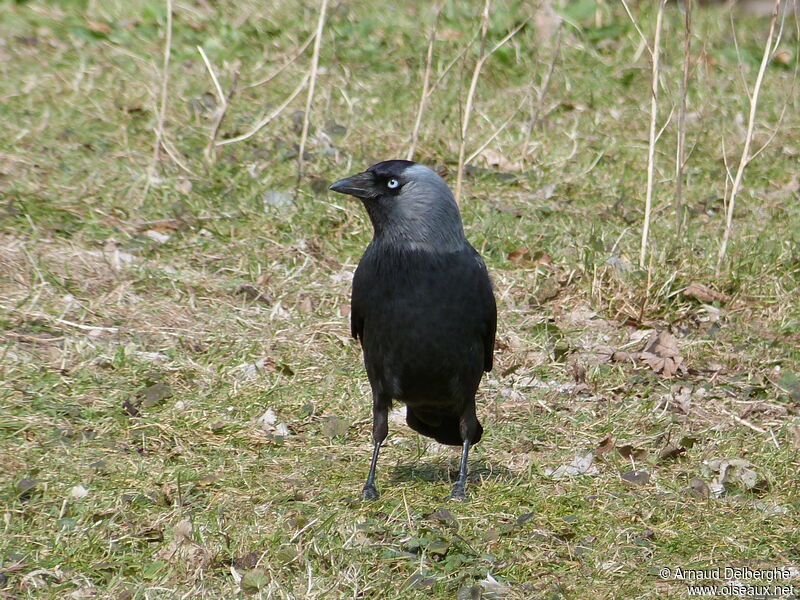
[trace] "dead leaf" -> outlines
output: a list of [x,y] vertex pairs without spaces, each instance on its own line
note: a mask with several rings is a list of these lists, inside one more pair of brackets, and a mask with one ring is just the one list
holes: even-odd
[[106,35],[111,33],[112,31],[111,27],[108,24],[96,21],[91,20],[87,20],[86,25],[87,29],[96,33],[100,33]]
[[542,251],[536,251],[532,252],[528,247],[521,247],[510,252],[507,257],[510,261],[518,265],[532,267],[540,265],[550,265],[552,260],[550,255]]
[[251,552],[243,556],[239,557],[233,559],[233,565],[235,568],[243,570],[255,568],[259,561],[261,553],[257,552]]
[[157,230],[147,230],[142,232],[143,236],[159,244],[162,244],[166,242],[170,239],[171,235]]
[[707,477],[713,477],[712,484],[712,492],[716,486],[717,495],[721,494],[726,488],[728,484],[740,485],[749,490],[756,488],[759,482],[753,463],[744,459],[738,458],[731,458],[719,459],[715,458],[703,462],[702,467],[703,474]]
[[204,476],[203,476],[196,480],[196,484],[201,487],[205,487],[212,484],[220,478],[214,474],[209,474]]
[[669,460],[673,460],[681,455],[686,452],[686,448],[682,446],[676,445],[672,443],[669,443],[659,452],[658,459],[659,462],[665,462]]
[[611,359],[618,361],[639,360],[664,377],[673,377],[677,375],[685,375],[688,371],[683,358],[678,350],[678,342],[672,334],[665,330],[660,332],[653,332],[641,352],[614,352]]
[[684,490],[694,497],[704,499],[708,498],[710,494],[710,490],[708,484],[701,478],[694,477],[689,482],[689,486]]
[[265,374],[272,373],[276,371],[278,367],[274,360],[268,357],[263,357],[253,361],[249,361],[236,366],[230,369],[229,373],[240,381],[249,381]]
[[776,52],[773,56],[773,60],[778,63],[784,65],[789,65],[792,59],[792,53],[787,50],[781,50]]
[[162,383],[156,383],[149,386],[144,390],[144,399],[141,404],[143,408],[150,408],[155,406],[174,395],[172,388],[168,384]]
[[460,39],[463,37],[463,32],[454,29],[444,28],[446,29],[437,30],[436,35],[437,41],[452,41]]
[[660,373],[664,377],[668,378],[678,375],[684,375],[687,371],[683,357],[681,357],[677,346],[677,340],[667,330],[659,332],[655,332],[650,338],[642,351],[638,353],[638,358],[653,369],[656,373]]
[[132,403],[129,399],[125,399],[122,405],[122,407],[125,413],[126,414],[131,417],[136,417],[140,416],[140,412],[137,406]]
[[314,309],[313,300],[311,295],[305,294],[300,299],[297,305],[298,309],[302,312],[307,313],[312,313]]
[[486,578],[480,581],[479,583],[483,591],[480,597],[487,600],[497,600],[506,596],[509,595],[512,590],[510,586],[499,582],[488,572]]
[[255,422],[265,433],[281,436],[286,436],[290,435],[290,430],[286,424],[278,421],[278,418],[275,412],[272,408],[267,408],[266,410]]
[[576,453],[572,461],[569,465],[563,465],[556,468],[545,468],[544,474],[556,480],[571,477],[578,475],[595,475],[599,473],[599,469],[593,465],[594,454],[591,451],[584,454]]
[[237,293],[244,295],[249,299],[255,301],[268,305],[272,305],[273,299],[268,293],[251,284],[243,284],[237,289]]
[[633,487],[640,487],[648,484],[650,479],[650,474],[643,470],[632,470],[621,475],[621,479],[624,483]]
[[629,459],[632,457],[636,460],[642,460],[649,454],[647,449],[633,447],[631,444],[624,444],[626,445],[616,447],[618,452],[622,458]]
[[594,451],[596,454],[600,455],[607,454],[613,451],[615,446],[614,442],[609,435],[598,444]]
[[194,571],[207,566],[212,558],[210,552],[199,544],[190,539],[192,528],[191,521],[187,518],[177,523],[174,528],[172,541],[155,554],[156,558],[180,565],[183,570]]
[[428,515],[430,519],[439,523],[450,527],[457,526],[457,520],[449,510],[442,508]]
[[730,298],[725,294],[716,291],[701,283],[692,283],[684,289],[683,294],[685,296],[696,299],[704,303],[718,302],[723,303],[727,302]]
[[584,366],[578,363],[573,363],[571,367],[573,379],[576,384],[586,384],[586,370]]

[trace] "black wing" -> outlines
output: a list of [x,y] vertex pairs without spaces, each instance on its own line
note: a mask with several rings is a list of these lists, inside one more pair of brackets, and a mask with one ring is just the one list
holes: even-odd
[[478,310],[481,310],[482,332],[482,337],[484,353],[484,371],[488,372],[492,370],[493,366],[493,354],[496,331],[497,316],[496,303],[490,278],[484,262],[476,250],[472,249],[475,259],[479,266],[480,275],[479,302]]
[[359,341],[363,341],[364,322],[364,305],[366,293],[369,288],[368,284],[371,277],[371,270],[367,261],[362,259],[357,268],[354,275],[352,287],[350,320],[351,324],[351,336]]

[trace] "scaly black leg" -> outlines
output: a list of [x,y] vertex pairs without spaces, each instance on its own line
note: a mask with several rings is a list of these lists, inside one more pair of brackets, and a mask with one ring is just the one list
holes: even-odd
[[362,495],[365,500],[378,500],[379,495],[375,486],[375,474],[378,456],[382,442],[376,441],[374,444],[374,448],[369,473],[365,484],[362,491]]
[[454,486],[451,494],[451,498],[457,500],[463,500],[466,498],[465,489],[467,480],[468,468],[468,457],[470,445],[470,440],[464,439],[458,478]]
[[375,394],[373,397],[373,434],[374,448],[369,473],[361,494],[365,500],[377,500],[379,496],[378,492],[375,486],[375,475],[378,456],[380,448],[388,433],[388,417],[389,401],[381,395]]

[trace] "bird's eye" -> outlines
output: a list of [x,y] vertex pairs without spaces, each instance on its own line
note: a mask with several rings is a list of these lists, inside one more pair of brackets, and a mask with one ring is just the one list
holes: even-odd
[[387,183],[387,187],[390,189],[397,189],[400,185],[398,180],[394,178],[390,178]]

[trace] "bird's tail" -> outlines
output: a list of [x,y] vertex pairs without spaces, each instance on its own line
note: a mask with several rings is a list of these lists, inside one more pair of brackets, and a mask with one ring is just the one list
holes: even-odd
[[[461,446],[463,442],[460,430],[460,417],[455,413],[449,414],[436,411],[427,411],[407,405],[406,418],[408,426],[412,429],[425,436],[430,437],[442,444],[457,446]],[[483,429],[479,422],[475,438],[470,442],[474,445],[481,440]]]

